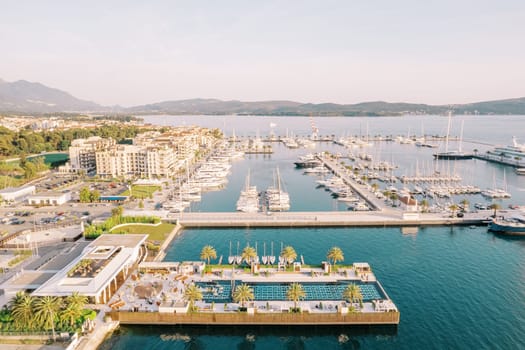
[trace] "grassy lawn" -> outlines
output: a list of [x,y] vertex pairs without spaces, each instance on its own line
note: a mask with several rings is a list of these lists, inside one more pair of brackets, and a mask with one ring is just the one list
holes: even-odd
[[[149,198],[156,191],[161,189],[161,187],[159,186],[150,186],[136,185],[132,185],[131,194],[132,196],[136,198],[141,199]],[[128,196],[130,195],[129,190],[127,190],[120,194],[120,195],[124,196]]]
[[153,241],[160,241],[160,242],[164,241],[169,234],[175,226],[174,224],[161,224],[157,226],[130,225],[112,231],[112,233],[119,233],[142,234],[149,234],[148,240]]

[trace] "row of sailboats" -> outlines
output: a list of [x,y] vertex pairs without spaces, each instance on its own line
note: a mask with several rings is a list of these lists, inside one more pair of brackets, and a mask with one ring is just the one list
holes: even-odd
[[[274,185],[270,186],[264,193],[264,203],[269,211],[286,211],[290,209],[290,198],[288,193],[283,190],[280,177],[279,169],[277,167],[274,177]],[[240,196],[236,204],[236,208],[238,211],[252,213],[258,212],[260,207],[259,198],[261,196],[258,192],[256,186],[250,185],[250,171],[248,171],[244,189],[241,191]]]
[[[265,265],[270,265],[275,263],[276,258],[273,252],[274,251],[273,246],[273,242],[271,242],[271,251],[270,255],[266,255],[266,243],[264,243],[264,250],[263,254],[260,259],[258,255],[250,259],[250,261],[246,261],[244,258],[247,264],[254,263],[258,264],[260,262]],[[232,255],[232,243],[230,240],[230,249],[228,259],[228,264],[234,264],[239,265],[243,262],[243,258],[239,251],[241,243],[237,242],[237,251],[236,255]],[[257,242],[255,248],[257,253]]]

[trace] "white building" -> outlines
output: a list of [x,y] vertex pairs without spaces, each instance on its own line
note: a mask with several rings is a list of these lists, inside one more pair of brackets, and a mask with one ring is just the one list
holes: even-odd
[[90,303],[107,303],[128,277],[134,264],[140,261],[144,257],[145,249],[144,244],[148,235],[132,234],[121,235],[115,234],[103,234],[84,249],[81,255],[76,258],[35,290],[31,295],[36,296],[55,296],[62,297],[71,295],[75,292],[88,297]]
[[14,187],[10,187],[0,190],[0,194],[1,200],[8,202],[17,202],[25,200],[28,196],[33,194],[37,191],[34,185],[28,185],[30,186]]
[[97,175],[104,177],[117,177],[121,176],[128,177],[157,177],[161,178],[173,176],[175,171],[176,159],[174,151],[167,146],[150,146],[128,145],[117,145],[106,151],[100,151],[96,153],[96,163]]
[[73,140],[71,145],[69,148],[70,163],[72,171],[83,171],[90,172],[96,170],[96,152],[105,150],[116,144],[115,140],[109,138],[105,139],[98,136],[93,136],[86,139],[77,139]]
[[61,205],[71,200],[71,192],[42,192],[40,193],[34,194],[27,197],[28,204],[33,205]]

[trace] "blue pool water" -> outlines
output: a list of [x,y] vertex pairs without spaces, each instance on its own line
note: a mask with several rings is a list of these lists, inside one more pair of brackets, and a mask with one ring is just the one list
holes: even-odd
[[100,199],[100,201],[123,201],[127,199],[129,197],[125,196],[101,196]]
[[[336,283],[301,283],[306,294],[303,300],[308,301],[337,300],[342,300],[343,291],[350,282],[345,281],[341,281]],[[272,283],[247,283],[253,290],[255,301],[281,301],[288,300],[286,296],[290,283]],[[211,302],[222,303],[232,302],[231,293],[231,282],[225,281],[214,283],[196,283],[203,291],[203,300],[209,303]],[[363,301],[370,301],[374,299],[381,299],[385,297],[376,283],[366,283],[356,282],[360,289],[363,296]],[[236,281],[234,285],[239,285],[243,281]]]

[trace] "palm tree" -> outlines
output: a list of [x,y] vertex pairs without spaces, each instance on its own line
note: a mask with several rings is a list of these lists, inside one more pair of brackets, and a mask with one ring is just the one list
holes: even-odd
[[75,304],[69,304],[60,312],[59,317],[59,319],[61,323],[66,323],[70,326],[72,327],[82,314],[82,310],[78,308]]
[[62,305],[62,299],[56,297],[50,296],[45,296],[39,298],[35,300],[34,307],[36,321],[43,325],[43,327],[46,329],[52,328],[53,340],[57,339],[56,338],[55,333],[55,320],[60,309]]
[[422,210],[422,212],[426,212],[428,211],[429,203],[427,199],[423,199],[423,201],[422,199],[419,205],[421,206]]
[[328,260],[332,260],[334,267],[335,267],[337,261],[343,261],[344,259],[344,255],[342,250],[341,249],[341,248],[334,246],[328,251],[327,256],[326,256]]
[[207,260],[207,265],[209,265],[211,259],[215,259],[217,258],[217,254],[215,249],[211,245],[207,245],[203,247],[200,254],[200,259],[205,260]]
[[347,286],[343,292],[343,298],[347,300],[352,303],[357,302],[362,303],[363,298],[360,287],[353,283]]
[[254,248],[249,246],[248,246],[244,248],[241,254],[242,259],[248,263],[249,264],[257,255],[257,254]]
[[195,301],[203,300],[203,296],[201,291],[195,284],[191,284],[185,288],[184,295],[184,299],[189,302],[189,308],[192,312],[193,310]]
[[241,303],[242,307],[244,307],[245,303],[254,299],[254,295],[253,290],[249,285],[243,283],[243,284],[237,286],[234,293],[233,298],[235,302],[240,303]]
[[378,190],[379,186],[377,183],[373,183],[371,186],[371,187],[374,193],[375,192]]
[[85,297],[87,296],[81,295],[77,292],[73,292],[71,296],[66,297],[66,301],[65,299],[67,305],[74,305],[78,308],[82,310],[87,303],[89,298]]
[[60,321],[68,321],[69,325],[73,326],[75,322],[82,314],[84,307],[88,300],[86,296],[81,295],[77,292],[73,292],[72,295],[65,298],[65,307],[60,314]]
[[460,201],[460,203],[462,206],[464,211],[467,211],[470,203],[466,198]]
[[292,283],[289,287],[287,291],[287,299],[293,301],[294,303],[294,309],[297,310],[297,302],[301,299],[306,297],[306,293],[302,285],[298,283]]
[[286,260],[287,265],[291,264],[297,258],[297,254],[295,250],[292,246],[285,246],[280,255]]
[[493,209],[494,211],[493,217],[496,218],[497,210],[501,209],[501,208],[500,204],[496,203],[494,203],[489,206],[489,209]]
[[459,208],[458,205],[454,204],[452,204],[449,206],[449,210],[450,209],[452,213],[452,217],[455,217],[456,212],[458,209]]
[[15,325],[17,329],[21,329],[25,328],[32,329],[35,320],[33,308],[35,299],[31,296],[23,292],[18,292],[12,300],[11,299],[10,305],[11,315],[13,316]]

